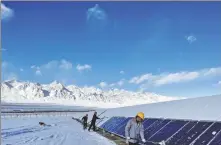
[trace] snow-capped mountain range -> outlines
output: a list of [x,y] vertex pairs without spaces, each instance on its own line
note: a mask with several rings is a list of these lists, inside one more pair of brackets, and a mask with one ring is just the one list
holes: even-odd
[[26,103],[52,103],[68,105],[90,106],[99,107],[112,107],[129,106],[133,105],[153,103],[173,100],[182,99],[177,97],[169,97],[146,92],[134,92],[123,90],[113,89],[106,91],[93,87],[83,87],[81,88],[77,86],[73,85],[65,86],[57,81],[55,81],[49,84],[42,84],[30,82],[25,82],[13,80],[9,81],[1,82],[1,102]]

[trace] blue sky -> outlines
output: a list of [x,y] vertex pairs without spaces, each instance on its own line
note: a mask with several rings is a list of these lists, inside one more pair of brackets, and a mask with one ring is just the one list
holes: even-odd
[[2,49],[2,76],[3,80],[14,79],[44,83],[49,83],[55,80],[61,81],[65,84],[75,84],[79,86],[93,86],[105,89],[114,88],[124,89],[134,91],[141,90],[171,96],[180,96],[191,97],[217,94],[221,94],[221,11],[221,2],[101,2],[97,3],[93,2],[5,2],[1,4],[2,12]]

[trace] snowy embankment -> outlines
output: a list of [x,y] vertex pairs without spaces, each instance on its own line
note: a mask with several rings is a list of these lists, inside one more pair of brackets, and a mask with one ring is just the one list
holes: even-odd
[[[135,116],[138,112],[144,112],[146,118],[163,118],[178,119],[199,120],[221,121],[221,112],[220,114],[221,106],[221,95],[217,95],[215,96],[200,97],[196,98],[179,100],[174,101],[157,103],[127,107],[109,109],[105,112],[105,116],[111,118],[109,117],[116,116],[124,116],[131,117]],[[98,114],[104,110],[105,109],[99,109]]]
[[[81,145],[113,145],[114,143],[99,135],[93,132],[84,131],[82,128],[82,125],[73,120],[69,117],[38,117],[36,118],[18,118],[2,119],[1,130],[1,134],[2,140],[1,144],[6,145],[12,144],[21,145],[31,145],[29,144],[38,145],[74,145],[72,144]],[[38,124],[41,120],[42,121],[52,126],[47,126],[43,127]]]
[[85,111],[97,109],[95,107],[91,107],[75,106],[69,106],[65,105],[65,106],[53,104],[40,104],[34,103],[30,104],[30,103],[25,104],[19,103],[1,103],[1,111],[31,111],[47,111],[49,110],[54,111],[52,110],[57,111],[62,111],[66,110],[77,111]]

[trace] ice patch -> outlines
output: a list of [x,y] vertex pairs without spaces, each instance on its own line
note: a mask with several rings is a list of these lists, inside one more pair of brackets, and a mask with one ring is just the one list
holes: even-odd
[[216,133],[216,131],[213,131],[212,134],[215,135]]

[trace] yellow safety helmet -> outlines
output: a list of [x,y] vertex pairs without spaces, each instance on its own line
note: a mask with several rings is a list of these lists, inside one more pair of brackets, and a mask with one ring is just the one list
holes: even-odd
[[139,114],[138,112],[136,116],[140,117],[143,121],[144,119],[144,113],[143,112],[139,112]]

